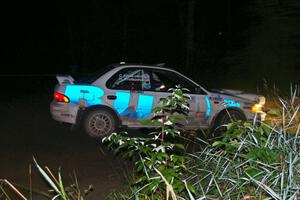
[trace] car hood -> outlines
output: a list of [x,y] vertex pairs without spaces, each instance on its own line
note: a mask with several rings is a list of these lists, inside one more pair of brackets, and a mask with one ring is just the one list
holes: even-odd
[[209,91],[213,92],[212,93],[212,95],[220,95],[224,96],[231,97],[235,98],[237,100],[249,102],[258,103],[263,105],[264,103],[265,105],[265,97],[261,95],[248,93],[244,93],[244,92],[239,90],[225,89],[213,89]]

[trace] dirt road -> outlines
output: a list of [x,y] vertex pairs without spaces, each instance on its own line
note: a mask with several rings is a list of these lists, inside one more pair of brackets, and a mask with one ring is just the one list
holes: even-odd
[[[94,200],[102,200],[111,191],[122,187],[126,183],[124,175],[128,174],[125,166],[127,166],[121,158],[117,158],[107,151],[100,141],[91,139],[79,131],[72,131],[69,126],[62,125],[52,120],[49,113],[49,104],[51,100],[51,92],[52,88],[42,94],[32,92],[26,95],[26,87],[16,85],[5,90],[22,91],[21,94],[12,92],[7,95],[3,95],[0,101],[1,124],[0,143],[0,179],[7,179],[22,185],[29,186],[29,164],[32,164],[33,154],[42,166],[48,166],[56,175],[60,166],[66,184],[70,183],[70,176],[75,169],[81,189],[87,188],[91,183],[94,187],[94,191],[87,196],[87,199]],[[48,189],[47,185],[40,176],[35,167],[32,167],[33,188],[43,190]],[[42,196],[35,195],[37,200],[43,200]]]

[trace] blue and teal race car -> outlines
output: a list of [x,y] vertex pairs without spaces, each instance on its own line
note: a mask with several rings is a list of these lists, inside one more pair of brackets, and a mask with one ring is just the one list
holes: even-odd
[[58,121],[73,124],[82,124],[86,133],[93,137],[103,137],[115,131],[121,126],[134,127],[146,127],[141,124],[141,120],[153,118],[152,109],[158,105],[160,99],[170,95],[169,89],[179,85],[189,90],[190,99],[189,104],[190,111],[185,124],[185,129],[206,129],[213,130],[233,120],[251,120],[255,118],[259,120],[264,120],[265,116],[263,109],[265,102],[265,97],[254,94],[247,94],[234,90],[217,90],[209,91],[187,77],[172,69],[163,66],[134,64],[117,64],[108,66],[105,70],[94,78],[84,81],[76,81],[70,76],[57,76],[58,82],[54,90],[54,98],[50,106],[50,111],[53,118]]

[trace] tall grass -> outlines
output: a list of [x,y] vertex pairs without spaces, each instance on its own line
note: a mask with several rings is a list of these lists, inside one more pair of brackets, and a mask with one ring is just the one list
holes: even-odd
[[[17,184],[14,184],[5,179],[0,179],[0,199],[4,198],[6,200],[14,200],[16,196],[21,200],[32,200],[32,193],[35,192],[49,199],[54,200],[84,200],[85,196],[93,189],[91,186],[82,192],[80,189],[78,181],[75,173],[74,175],[72,184],[68,186],[65,186],[60,171],[58,173],[57,177],[53,175],[52,171],[47,167],[43,168],[39,165],[33,156],[33,161],[36,167],[41,175],[49,186],[50,187],[49,194],[43,192],[37,191],[32,190],[31,180],[30,183],[29,189],[23,187],[19,187],[29,191],[29,197],[28,197],[16,187]],[[29,171],[31,172],[31,167]]]
[[[198,138],[202,143],[202,149],[196,152],[188,153],[185,155],[184,172],[180,171],[177,178],[183,185],[183,189],[179,194],[171,181],[173,178],[166,178],[167,173],[163,173],[154,166],[153,169],[161,182],[159,186],[166,190],[165,195],[160,195],[161,198],[170,199],[188,199],[192,200],[197,199],[201,200],[204,199],[264,199],[289,200],[300,199],[300,129],[299,116],[300,102],[298,98],[299,94],[298,87],[294,90],[291,90],[291,98],[276,97],[269,106],[268,111],[270,117],[264,122],[254,121],[250,123],[236,122],[227,125],[227,131],[222,139],[210,144]],[[59,172],[56,178],[48,168],[41,168],[34,158],[35,165],[52,190],[52,192],[48,195],[49,199],[74,200],[83,200],[91,188],[81,193],[76,175],[72,185],[66,187]],[[14,193],[19,199],[26,200],[32,199],[31,195],[29,199],[17,189],[15,185],[6,180],[0,180],[0,199],[4,198],[8,200],[13,200],[9,195],[8,189]],[[107,199],[139,199],[139,196],[132,196],[132,188],[129,189],[123,193],[117,192],[111,192]],[[120,144],[120,139],[115,141]],[[142,189],[146,185],[141,185]],[[144,142],[142,146],[146,146]]]
[[280,200],[287,199],[300,199],[300,156],[299,152],[300,146],[300,136],[299,138],[300,125],[298,120],[299,112],[299,104],[295,90],[292,94],[291,99],[287,100],[280,98],[277,100],[281,103],[280,109],[272,114],[276,115],[275,120],[270,119],[259,126],[255,123],[240,123],[240,122],[229,124],[223,139],[207,146],[201,151],[190,154],[191,159],[188,164],[189,176],[185,177],[186,181],[193,185],[198,193],[198,198],[213,199],[276,199]]
[[[218,199],[275,199],[280,200],[291,199],[300,199],[300,138],[299,134],[300,130],[299,116],[299,89],[291,90],[291,98],[275,97],[270,99],[267,109],[268,115],[267,121],[263,122],[255,121],[246,123],[236,122],[227,125],[227,131],[222,139],[211,144],[198,138],[202,145],[199,151],[188,153],[185,165],[188,173],[181,174],[180,179],[186,185],[185,193],[175,194],[165,197],[172,199]],[[166,193],[172,192],[172,185],[165,181]],[[116,193],[115,199],[125,199],[130,196],[120,196],[120,193]],[[194,187],[186,187],[191,184]]]

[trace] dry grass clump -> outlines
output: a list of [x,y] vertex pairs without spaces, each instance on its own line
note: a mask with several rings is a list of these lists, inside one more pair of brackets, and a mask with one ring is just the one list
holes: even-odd
[[300,105],[300,99],[299,97],[300,93],[299,88],[296,84],[296,86],[291,86],[290,93],[288,94],[282,94],[278,89],[266,90],[268,91],[267,96],[266,94],[267,100],[264,109],[267,114],[266,120],[267,122],[271,122],[278,127],[282,127],[283,130],[287,131],[287,133],[292,134],[297,132],[298,127],[300,120],[300,111],[299,113]]

